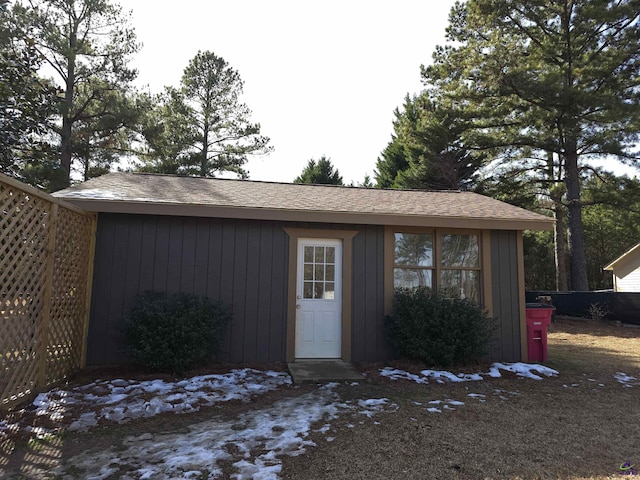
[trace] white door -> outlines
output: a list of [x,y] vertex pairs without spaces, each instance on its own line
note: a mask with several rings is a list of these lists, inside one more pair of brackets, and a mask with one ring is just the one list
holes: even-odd
[[299,239],[298,250],[296,305],[296,339],[295,354],[296,358],[341,358],[342,300],[342,244],[340,240],[311,239]]

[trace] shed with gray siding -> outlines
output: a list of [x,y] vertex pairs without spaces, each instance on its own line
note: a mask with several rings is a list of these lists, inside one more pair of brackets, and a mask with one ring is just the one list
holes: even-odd
[[492,349],[493,360],[516,361],[526,358],[522,230],[552,228],[551,219],[471,192],[434,192],[368,189],[319,185],[301,185],[141,174],[112,173],[56,193],[60,197],[98,215],[93,288],[86,363],[98,366],[127,363],[120,324],[137,295],[146,290],[202,294],[232,305],[233,319],[217,359],[227,362],[281,362],[304,358],[339,358],[353,362],[384,361],[391,355],[384,338],[384,314],[390,311],[395,271],[400,269],[394,247],[399,232],[405,235],[430,235],[434,245],[429,274],[435,288],[445,267],[441,249],[445,238],[475,238],[478,268],[460,273],[477,279],[477,298],[500,324]]

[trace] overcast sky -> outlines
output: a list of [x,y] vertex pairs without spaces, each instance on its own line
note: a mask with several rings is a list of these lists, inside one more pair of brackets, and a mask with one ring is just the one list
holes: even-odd
[[443,43],[448,14],[454,0],[325,0],[321,2],[285,0],[119,0],[125,11],[132,11],[134,28],[143,49],[134,57],[133,64],[139,71],[138,85],[149,85],[151,91],[158,94],[165,85],[178,85],[183,69],[199,50],[209,50],[222,57],[240,74],[244,82],[244,101],[253,112],[252,120],[261,124],[263,134],[270,137],[274,152],[268,156],[251,160],[247,166],[250,179],[289,182],[299,175],[308,160],[326,155],[339,170],[346,183],[362,181],[367,173],[373,177],[376,159],[391,138],[393,110],[402,104],[405,95],[421,91],[420,65],[429,63],[435,46]]

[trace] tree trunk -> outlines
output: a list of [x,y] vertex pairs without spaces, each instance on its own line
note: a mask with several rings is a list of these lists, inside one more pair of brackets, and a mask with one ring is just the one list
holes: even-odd
[[566,163],[565,168],[566,173],[565,178],[565,182],[567,190],[568,214],[568,244],[570,267],[570,273],[571,289],[575,291],[589,291],[587,273],[583,231],[582,224],[582,205],[580,201],[580,184],[578,168],[578,156],[574,141],[572,146],[566,149],[565,156]]
[[[565,184],[557,183],[550,188],[549,194],[553,204],[553,211],[556,220],[554,230],[554,250],[555,272],[555,285],[556,291],[568,291],[565,242],[566,227],[564,206],[562,202],[563,197],[566,191]],[[554,153],[550,151],[547,154],[548,176],[550,180],[561,180],[562,169],[560,160],[557,164],[554,160]]]
[[554,231],[554,241],[556,276],[556,291],[568,291],[566,266],[565,243],[565,218],[564,207],[559,199],[557,200],[553,197],[554,205],[554,212],[556,221]]
[[[60,166],[63,174],[61,177],[61,181],[65,184],[61,185],[62,189],[70,184],[70,175],[72,156],[71,140],[72,130],[72,123],[69,115],[65,113],[63,116],[63,122],[61,134],[61,149]],[[67,107],[67,102],[65,98],[65,110]]]
[[203,136],[202,155],[200,169],[200,177],[207,177],[208,169],[208,146],[209,128],[209,123],[206,118],[203,127]]
[[203,116],[203,121],[202,126],[203,132],[202,156],[201,163],[201,177],[208,177],[209,163],[208,157],[209,151],[209,141],[210,131],[212,127],[212,118],[213,100],[210,89],[208,89],[201,105]]
[[72,118],[73,112],[73,100],[75,84],[75,52],[76,44],[75,31],[74,29],[69,39],[70,54],[68,58],[66,79],[65,86],[64,102],[62,112],[61,148],[60,167],[62,172],[60,180],[61,183],[60,188],[64,188],[70,185],[70,175],[72,159],[72,130],[73,122]]

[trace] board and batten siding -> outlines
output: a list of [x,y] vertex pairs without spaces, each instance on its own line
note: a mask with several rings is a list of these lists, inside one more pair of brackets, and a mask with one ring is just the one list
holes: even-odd
[[353,263],[352,350],[352,361],[373,362],[390,359],[391,351],[386,340],[384,328],[385,297],[384,292],[384,226],[360,226],[360,232],[353,240]]
[[491,355],[491,360],[508,361],[522,361],[521,334],[521,302],[524,302],[524,298],[520,298],[518,263],[518,244],[516,231],[503,231],[493,230],[491,234],[491,284],[493,317],[497,319],[496,331],[492,342]]
[[122,320],[138,294],[148,290],[193,293],[221,300],[232,307],[234,318],[220,347],[219,360],[233,362],[263,362],[280,360],[284,344],[286,313],[287,240],[285,232],[276,225],[266,222],[252,222],[206,218],[107,214],[100,214],[98,222],[91,317],[89,331],[87,360],[89,364],[104,365],[128,363],[128,359],[121,329]]
[[[360,232],[353,237],[351,359],[355,362],[382,361],[391,357],[384,333],[385,290],[384,281],[385,230],[383,226],[308,223],[124,214],[99,214],[94,271],[94,283],[86,362],[90,365],[124,364],[129,361],[123,339],[122,320],[138,294],[147,290],[193,293],[219,299],[232,306],[233,319],[221,346],[217,359],[224,362],[284,362],[286,357],[288,260],[289,238],[283,227],[314,229],[355,230]],[[492,359],[506,361],[522,360],[517,231],[492,231],[490,235],[491,292],[493,316],[498,319],[498,328],[491,352]]]
[[288,260],[289,239],[282,227],[346,229],[359,230],[353,241],[352,361],[376,360],[389,354],[384,340],[383,273],[383,227],[367,226],[311,224],[210,218],[116,214],[100,214],[98,221],[94,275],[94,283],[86,362],[91,365],[125,364],[129,361],[123,339],[122,320],[138,294],[148,290],[193,293],[219,299],[232,306],[233,318],[218,354],[218,360],[225,362],[280,362],[285,360],[286,343]]

